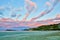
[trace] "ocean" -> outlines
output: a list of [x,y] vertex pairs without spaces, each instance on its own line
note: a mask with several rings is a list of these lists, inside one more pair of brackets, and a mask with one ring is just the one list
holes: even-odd
[[60,40],[60,31],[1,31],[0,34],[0,40]]

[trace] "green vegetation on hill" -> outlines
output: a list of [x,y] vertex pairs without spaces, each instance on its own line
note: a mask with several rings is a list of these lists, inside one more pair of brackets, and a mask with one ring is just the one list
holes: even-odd
[[43,31],[54,30],[60,30],[60,23],[58,24],[46,25],[40,26],[36,28],[31,28],[28,30],[37,31],[42,30]]

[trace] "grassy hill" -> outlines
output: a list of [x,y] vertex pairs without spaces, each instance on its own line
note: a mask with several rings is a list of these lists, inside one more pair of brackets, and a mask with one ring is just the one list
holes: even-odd
[[45,31],[52,30],[60,30],[60,22],[59,24],[55,24],[49,25],[43,25],[36,28],[31,28],[27,30],[37,31],[42,30],[43,31],[47,30]]

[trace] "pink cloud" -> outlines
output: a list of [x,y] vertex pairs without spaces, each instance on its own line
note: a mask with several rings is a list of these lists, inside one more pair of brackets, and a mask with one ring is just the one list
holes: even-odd
[[26,21],[26,20],[29,15],[29,13],[26,13],[26,14],[23,19],[22,21]]
[[[53,11],[54,8],[59,1],[60,0],[54,0],[58,2],[54,2],[54,4],[52,4],[52,6],[49,10],[49,8],[44,11],[41,13],[39,13],[41,14],[31,19],[30,21],[34,21],[43,16],[50,13],[52,11]],[[50,7],[51,6],[51,3],[50,2],[46,2],[46,5]]]
[[46,2],[46,4],[49,8],[51,5],[51,3],[50,2]]
[[[13,21],[10,19],[5,18],[5,19],[0,19],[1,23],[0,23],[0,26],[3,26],[7,28],[11,28],[11,27],[27,26],[32,28],[32,27],[38,27],[38,26],[42,26],[43,25],[57,24],[57,23],[60,23],[60,18],[47,19],[47,20],[43,20],[38,22],[36,20],[35,22],[32,22],[32,21]],[[10,20],[9,22],[8,20]],[[2,21],[1,20],[2,20]],[[12,23],[11,23],[12,22]],[[3,24],[3,25],[2,25]]]
[[27,4],[25,4],[27,11],[26,15],[24,16],[23,21],[26,21],[27,17],[31,14],[31,12],[36,10],[37,7],[35,2],[33,2],[30,0],[25,0],[25,3]]
[[9,18],[1,18],[0,21],[15,21],[13,19]]
[[60,14],[58,14],[57,13],[56,18],[60,18]]

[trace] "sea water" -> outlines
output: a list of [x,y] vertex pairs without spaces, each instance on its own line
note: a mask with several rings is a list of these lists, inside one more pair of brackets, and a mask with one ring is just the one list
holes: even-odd
[[18,31],[16,32],[17,31],[12,31],[8,32],[10,31],[4,31],[6,32],[3,31],[1,32],[0,33],[0,40],[60,40],[60,31]]

